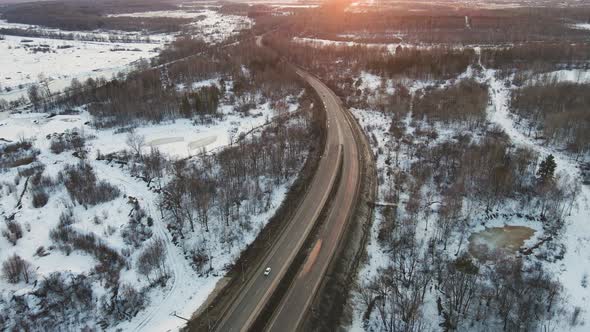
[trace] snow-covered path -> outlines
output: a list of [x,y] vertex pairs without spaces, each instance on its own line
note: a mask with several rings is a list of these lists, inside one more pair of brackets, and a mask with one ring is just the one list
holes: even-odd
[[[582,311],[578,320],[590,323],[590,288],[582,286],[582,281],[590,272],[590,188],[586,185],[582,185],[580,194],[577,199],[577,207],[566,220],[566,229],[562,240],[566,246],[566,252],[563,259],[553,264],[548,264],[547,267],[553,271],[564,287],[570,311],[574,307],[579,307]],[[490,87],[490,94],[493,101],[493,108],[488,113],[489,121],[498,125],[505,131],[514,144],[531,148],[539,152],[542,157],[553,153],[557,164],[557,173],[567,174],[575,179],[579,179],[580,171],[575,161],[567,155],[550,147],[541,145],[525,135],[517,129],[509,110],[510,90],[504,86],[504,82],[497,79],[494,70],[489,70],[484,71],[485,79]],[[565,322],[563,328],[572,331],[588,331],[588,327],[583,325],[571,326]]]
[[118,186],[129,196],[137,197],[141,205],[154,220],[154,238],[162,239],[166,246],[166,258],[169,269],[170,278],[165,289],[160,291],[151,292],[148,306],[130,321],[123,322],[115,326],[113,330],[121,329],[127,331],[164,331],[177,330],[184,325],[185,321],[173,315],[173,313],[188,319],[213,289],[219,277],[198,277],[183,255],[181,249],[174,245],[157,208],[157,195],[148,189],[145,183],[131,178],[116,166],[112,167],[102,162],[97,162],[92,165],[101,178],[108,178],[111,183]]

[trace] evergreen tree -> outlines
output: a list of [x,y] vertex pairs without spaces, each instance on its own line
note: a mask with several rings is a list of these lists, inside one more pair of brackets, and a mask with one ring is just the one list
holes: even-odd
[[200,114],[202,111],[202,102],[198,92],[193,95],[194,107],[195,113]]
[[182,99],[180,107],[180,112],[184,117],[189,118],[190,118],[192,114],[191,110],[191,106],[189,101],[186,95],[182,98]]
[[537,175],[542,183],[546,183],[552,180],[553,180],[555,172],[556,166],[557,166],[553,155],[550,154],[546,159],[541,162]]

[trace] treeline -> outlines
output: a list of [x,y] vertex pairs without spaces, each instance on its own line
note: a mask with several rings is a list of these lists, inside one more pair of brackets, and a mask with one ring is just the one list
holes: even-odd
[[434,47],[426,50],[417,48],[399,47],[396,51],[395,55],[388,55],[380,59],[370,59],[365,67],[370,71],[382,76],[390,77],[400,75],[412,78],[429,79],[448,79],[456,76],[464,72],[467,68],[475,59],[475,53],[473,49],[458,49],[443,47]]
[[481,56],[482,66],[495,68],[513,70],[522,70],[531,69],[541,71],[553,68],[573,69],[576,68],[586,69],[590,68],[590,60],[587,55],[590,54],[590,44],[584,43],[571,43],[563,42],[561,43],[526,43],[504,48],[484,48],[481,52]]
[[176,18],[163,18],[153,17],[149,18],[127,17],[109,17],[104,15],[112,13],[154,10],[176,9],[176,7],[170,4],[154,1],[143,2],[139,1],[109,1],[105,2],[83,1],[63,1],[48,3],[44,2],[28,3],[9,5],[1,10],[4,19],[11,23],[19,23],[43,26],[71,31],[76,30],[94,30],[98,29],[134,31],[148,30],[154,32],[178,32],[183,24],[189,23],[192,19]]
[[463,80],[456,84],[443,89],[435,89],[423,91],[416,96],[413,107],[413,115],[416,119],[420,120],[424,119],[428,121],[440,121],[448,125],[454,122],[461,122],[467,125],[470,129],[474,129],[485,124],[486,118],[486,109],[489,98],[488,87],[471,79],[469,80]]
[[397,47],[395,54],[391,54],[387,48],[361,45],[350,46],[326,45],[321,47],[292,41],[290,35],[276,33],[264,39],[266,43],[288,59],[305,67],[317,74],[329,80],[332,76],[337,77],[334,72],[342,71],[345,67],[353,75],[364,69],[376,74],[389,77],[402,76],[419,79],[447,79],[455,76],[465,71],[468,66],[475,60],[475,52],[471,49],[456,49],[445,47],[417,48],[411,47]]
[[194,92],[187,93],[182,99],[180,107],[180,113],[187,118],[192,118],[194,114],[201,115],[206,114],[215,115],[219,106],[220,100],[223,95],[225,86],[221,90],[215,85],[210,85],[212,86],[202,88]]
[[579,157],[590,151],[590,114],[588,110],[590,106],[590,84],[562,82],[540,81],[512,91],[511,110],[522,118],[528,130],[528,135],[539,133],[551,143],[561,145]]
[[572,29],[568,22],[586,21],[590,11],[587,7],[560,9],[549,6],[545,8],[529,8],[484,9],[464,8],[442,4],[407,3],[402,7],[392,8],[384,5],[377,10],[365,11],[355,11],[353,6],[347,9],[348,3],[335,4],[331,3],[314,10],[300,11],[295,15],[284,17],[282,23],[270,15],[256,17],[257,25],[272,28],[282,24],[283,29],[297,35],[333,40],[342,39],[341,35],[353,35],[359,37],[358,41],[371,42],[396,43],[401,39],[409,43],[453,43],[488,44],[526,42],[574,40],[579,41],[587,39],[587,34],[581,30]]
[[[143,37],[139,35],[130,35],[126,34],[120,35],[114,34],[110,34],[106,36],[95,34],[69,33],[47,31],[45,30],[26,29],[16,28],[0,28],[0,34],[26,37],[65,40],[90,41],[95,42],[124,43],[152,43],[149,35]],[[2,39],[0,35],[0,40]]]
[[[221,48],[206,45],[200,40],[181,38],[172,44],[169,49],[162,53],[162,59],[182,59],[182,61],[173,61],[150,69],[148,63],[140,63],[137,70],[125,76],[120,75],[110,81],[89,79],[84,82],[73,80],[71,86],[50,102],[41,97],[43,89],[41,85],[29,92],[34,108],[50,110],[56,107],[68,108],[85,105],[90,113],[94,116],[95,125],[99,127],[111,127],[117,125],[127,125],[139,121],[157,122],[180,117],[207,116],[215,116],[220,101],[226,98],[238,109],[246,113],[260,102],[267,101],[275,103],[300,90],[296,75],[286,70],[287,66],[275,54],[257,46],[252,42],[241,43],[231,47]],[[213,77],[221,77],[223,82],[232,82],[227,90],[224,83],[218,87],[214,86],[192,89],[190,84]],[[181,85],[188,86],[188,90],[177,88]],[[192,56],[196,50],[201,51]]]
[[[126,75],[119,75],[111,80],[89,78],[83,83],[74,78],[70,86],[66,88],[62,94],[49,99],[45,98],[32,98],[29,90],[29,98],[35,108],[49,110],[59,107],[64,108],[70,108],[85,105],[90,113],[94,116],[94,124],[98,127],[111,127],[117,125],[128,125],[138,121],[158,122],[183,116],[180,111],[182,106],[184,93],[176,88],[177,84],[187,81],[193,82],[209,77],[220,70],[212,54],[213,59],[206,61],[202,58],[197,58],[189,60],[192,65],[181,64],[180,62],[161,68],[153,68],[145,61],[138,64],[136,70]],[[181,66],[185,69],[189,66],[194,70],[183,72],[176,67]],[[183,44],[186,39],[181,39],[176,43]],[[203,45],[199,40],[191,44]]]
[[[524,267],[522,261],[515,259],[507,259],[487,268],[466,255],[453,260],[440,257],[417,254],[410,246],[397,246],[390,256],[391,261],[385,268],[379,269],[379,275],[370,282],[361,292],[366,305],[371,307],[376,318],[374,322],[365,322],[365,328],[369,330],[390,331],[414,331],[427,330],[433,324],[424,317],[424,307],[427,291],[435,288],[437,295],[434,299],[440,320],[440,328],[447,331],[464,330],[477,328],[509,331],[533,331],[540,330],[559,315],[563,298],[561,285],[548,273],[543,271],[540,266]],[[409,234],[400,234],[400,241],[412,241]]]

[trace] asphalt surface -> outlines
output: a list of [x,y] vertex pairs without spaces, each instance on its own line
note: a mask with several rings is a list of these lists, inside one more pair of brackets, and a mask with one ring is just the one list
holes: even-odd
[[319,288],[346,228],[347,222],[354,212],[355,204],[358,197],[360,182],[360,167],[358,146],[355,141],[355,135],[340,104],[338,97],[320,81],[313,77],[303,75],[320,94],[330,112],[334,114],[340,135],[339,139],[343,147],[343,165],[341,177],[336,194],[331,203],[329,212],[318,233],[317,239],[303,265],[271,319],[267,326],[267,331],[296,331],[301,324],[306,312]]
[[[268,301],[300,250],[330,197],[331,189],[337,184],[337,191],[333,197],[332,207],[320,231],[320,239],[314,246],[310,254],[269,324],[271,330],[282,331],[293,331],[299,325],[320,284],[344,230],[347,220],[353,211],[358,194],[359,176],[359,156],[353,130],[337,97],[327,86],[313,76],[302,70],[298,70],[298,74],[311,84],[325,104],[328,128],[325,149],[309,189],[293,218],[288,224],[275,245],[269,249],[263,264],[259,266],[254,276],[247,282],[215,328],[218,331],[228,332],[235,331],[248,331]],[[341,161],[343,171],[340,181],[336,182]],[[272,272],[266,277],[263,272],[268,266]]]

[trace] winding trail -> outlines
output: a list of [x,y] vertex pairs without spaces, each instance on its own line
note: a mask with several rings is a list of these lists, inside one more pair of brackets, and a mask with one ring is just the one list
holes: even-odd
[[153,203],[158,201],[157,194],[150,191],[145,183],[128,177],[122,170],[115,166],[114,167],[102,162],[97,162],[92,165],[101,178],[105,178],[120,187],[125,194],[138,198],[139,203],[154,220],[154,238],[162,239],[166,247],[166,261],[169,268],[170,278],[160,297],[152,297],[152,301],[157,300],[157,303],[150,303],[147,310],[142,311],[131,321],[115,327],[135,331],[160,331],[168,329],[171,324],[170,320],[178,321],[175,325],[182,326],[185,322],[171,315],[175,312],[171,308],[178,307],[188,296],[186,290],[182,285],[186,284],[187,277],[194,273],[186,261],[181,251],[173,243],[158,210]]
[[[571,215],[566,218],[566,225],[561,240],[566,246],[566,251],[563,259],[554,263],[548,263],[547,266],[560,281],[564,287],[569,305],[582,309],[580,315],[580,321],[590,322],[590,312],[587,307],[590,300],[590,288],[584,287],[582,281],[585,275],[590,274],[590,221],[590,186],[582,184],[580,192],[576,200],[577,208],[572,211]],[[484,68],[484,81],[489,84],[494,109],[488,112],[489,121],[498,125],[505,131],[514,144],[531,148],[539,153],[543,157],[553,153],[557,164],[556,174],[567,174],[575,181],[579,181],[580,175],[579,163],[565,153],[549,146],[542,145],[519,131],[516,126],[509,109],[510,89],[505,87],[504,82],[497,79],[495,75],[497,71]],[[587,331],[587,327],[583,325],[570,326],[567,322],[561,322],[566,326],[561,326],[562,330],[577,331]]]

